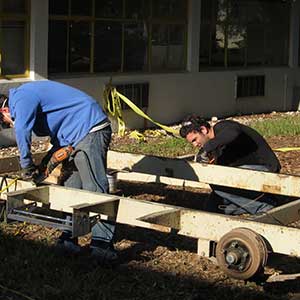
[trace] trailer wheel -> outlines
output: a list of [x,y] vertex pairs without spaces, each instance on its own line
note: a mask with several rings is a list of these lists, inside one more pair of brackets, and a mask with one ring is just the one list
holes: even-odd
[[221,269],[229,276],[238,279],[247,280],[263,271],[263,269],[267,262],[268,254],[267,247],[262,237],[252,230],[245,228],[236,228],[223,236],[217,244],[216,249],[216,258]]

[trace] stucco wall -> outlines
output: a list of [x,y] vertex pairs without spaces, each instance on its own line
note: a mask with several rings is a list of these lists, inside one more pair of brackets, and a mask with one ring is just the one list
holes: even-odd
[[[288,68],[276,68],[272,69],[260,69],[249,71],[230,71],[171,74],[163,74],[113,77],[113,84],[126,83],[149,82],[150,86],[149,93],[149,107],[147,112],[151,117],[157,121],[168,124],[177,122],[187,114],[192,113],[196,113],[208,118],[212,116],[216,116],[220,117],[237,114],[246,114],[275,111],[286,111],[291,109],[293,97],[293,89],[296,85],[300,85],[299,71]],[[239,99],[235,99],[235,81],[237,75],[248,75],[251,74],[266,75],[266,82],[265,97],[255,97]],[[56,78],[56,80],[75,86],[85,91],[93,96],[100,102],[102,101],[102,94],[105,84],[109,82],[109,77],[83,77],[79,78],[66,78],[62,79]],[[124,117],[129,127],[144,127],[144,121],[133,113],[125,111]]]

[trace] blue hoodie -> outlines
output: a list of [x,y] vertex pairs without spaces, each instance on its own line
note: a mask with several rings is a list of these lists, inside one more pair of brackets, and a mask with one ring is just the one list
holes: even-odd
[[32,158],[30,150],[31,146],[31,137],[32,131],[38,136],[50,136],[52,145],[57,148],[69,145],[74,147],[88,134],[92,127],[107,118],[102,109],[95,100],[88,95],[81,91],[72,87],[53,81],[44,80],[24,84],[17,88],[10,89],[9,94],[9,106],[12,119],[13,118],[17,142],[20,154],[20,163],[22,168],[26,168],[32,164]]

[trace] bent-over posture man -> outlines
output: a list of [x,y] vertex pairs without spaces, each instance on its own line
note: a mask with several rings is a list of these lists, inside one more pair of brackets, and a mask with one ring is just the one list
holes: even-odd
[[[276,173],[280,171],[281,166],[275,154],[262,136],[255,130],[247,126],[234,121],[225,120],[217,123],[212,127],[207,121],[197,116],[191,116],[187,117],[183,122],[179,134],[194,146],[200,148],[197,158],[197,162],[208,163],[214,163],[218,165],[234,167],[263,171],[267,171]],[[230,214],[237,215],[246,213],[251,214],[262,213],[274,207],[273,202],[268,195],[259,192],[249,191],[223,186],[211,185],[213,192],[208,205],[207,210],[212,211],[218,211],[217,207],[223,209],[226,214]],[[219,198],[221,203],[217,203],[217,198]]]
[[[68,169],[68,175],[63,184],[64,186],[102,193],[107,193],[109,187],[106,172],[107,164],[106,160],[108,148],[111,138],[111,125],[106,115],[96,101],[90,96],[79,90],[64,84],[47,80],[25,83],[17,88],[10,89],[8,99],[2,96],[1,121],[14,127],[20,155],[20,162],[24,179],[29,179],[36,173],[37,169],[32,160],[31,147],[31,137],[33,132],[38,136],[50,136],[52,147],[48,156],[50,159],[52,153],[65,146],[71,146],[74,150],[72,155],[64,162],[63,168]],[[91,244],[92,254],[108,260],[115,260],[117,256],[111,241],[114,233],[114,225],[104,222],[99,222],[92,229],[92,240]],[[60,238],[59,243],[69,249],[78,251],[80,249],[76,242],[70,238],[70,233],[64,232]]]

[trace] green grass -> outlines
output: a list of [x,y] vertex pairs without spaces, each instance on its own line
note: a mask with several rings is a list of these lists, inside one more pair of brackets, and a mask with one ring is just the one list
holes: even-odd
[[280,117],[272,119],[268,119],[254,122],[250,124],[250,126],[259,132],[259,133],[265,137],[278,136],[290,136],[299,135],[300,133],[300,116],[283,116],[285,117]]
[[112,150],[122,151],[120,152],[138,153],[146,155],[165,156],[172,157],[176,157],[190,153],[194,153],[195,151],[194,147],[190,144],[186,142],[186,140],[182,138],[168,137],[163,136],[163,137],[152,139],[147,139],[144,141],[137,141],[130,143],[123,144],[119,144],[119,146]]
[[[125,139],[118,142],[112,145],[111,149],[116,151],[158,156],[175,158],[181,156],[189,154],[195,154],[198,150],[182,138],[177,138],[169,136],[149,137],[145,136],[145,140]],[[278,116],[274,117],[251,122],[249,126],[253,128],[266,138],[274,136],[291,136],[300,135],[300,116],[293,115],[289,116]]]

